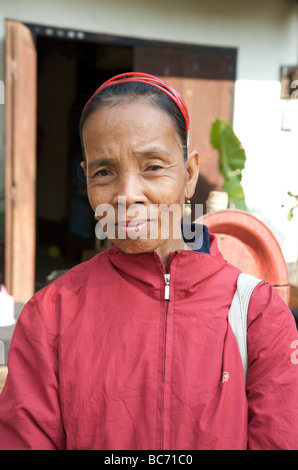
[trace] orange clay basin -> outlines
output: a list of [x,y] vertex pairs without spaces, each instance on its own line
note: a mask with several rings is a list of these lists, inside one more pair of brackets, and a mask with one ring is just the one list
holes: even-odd
[[278,242],[270,230],[258,219],[249,213],[239,210],[229,209],[204,215],[203,218],[197,219],[196,222],[203,223],[208,227],[209,231],[215,235],[217,239],[219,249],[226,260],[244,272],[266,281],[275,289],[287,305],[289,305],[290,290],[289,281],[288,269]]

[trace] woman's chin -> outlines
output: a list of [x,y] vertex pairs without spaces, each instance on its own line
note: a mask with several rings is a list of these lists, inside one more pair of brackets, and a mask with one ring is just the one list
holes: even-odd
[[146,240],[138,239],[134,240],[128,239],[121,240],[115,239],[116,240],[111,240],[119,249],[125,253],[130,254],[136,254],[152,252],[156,251],[166,240],[159,241],[161,240]]

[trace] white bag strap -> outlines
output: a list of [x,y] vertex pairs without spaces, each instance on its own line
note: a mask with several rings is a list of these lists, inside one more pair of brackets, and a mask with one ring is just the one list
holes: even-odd
[[262,281],[255,277],[242,272],[238,277],[237,282],[237,288],[232,301],[229,311],[229,321],[237,340],[240,353],[243,365],[245,380],[246,384],[247,366],[247,313],[250,299],[255,287]]

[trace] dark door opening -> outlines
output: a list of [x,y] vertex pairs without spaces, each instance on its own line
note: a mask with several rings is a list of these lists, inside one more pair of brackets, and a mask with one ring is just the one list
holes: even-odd
[[102,82],[116,74],[133,70],[133,47],[100,44],[39,36],[37,40],[38,65],[37,134],[36,230],[36,275],[35,288],[39,289],[56,275],[91,256],[95,249],[95,221],[88,201],[84,175],[80,167],[82,159],[78,128],[80,115],[86,101]]

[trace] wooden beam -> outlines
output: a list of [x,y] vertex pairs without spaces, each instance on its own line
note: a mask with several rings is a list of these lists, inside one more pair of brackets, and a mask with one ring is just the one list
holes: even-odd
[[37,55],[33,36],[29,28],[19,22],[7,21],[6,26],[6,138],[5,169],[5,282],[7,290],[17,302],[25,302],[34,294],[35,270],[35,190],[36,168],[36,107],[37,85]]

